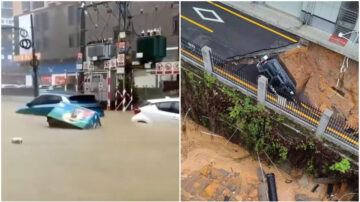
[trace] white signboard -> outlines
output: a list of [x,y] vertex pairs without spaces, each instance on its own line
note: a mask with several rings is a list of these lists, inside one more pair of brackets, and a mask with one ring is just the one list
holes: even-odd
[[25,78],[25,83],[26,87],[32,87],[33,83],[32,85],[32,75],[26,75]]
[[117,60],[116,59],[113,59],[109,60],[110,65],[109,63],[110,68],[115,68],[117,65]]
[[138,52],[137,54],[136,52],[136,58],[143,58],[143,53],[142,52]]
[[[27,36],[25,37],[19,36],[19,41],[17,43],[19,44],[22,39],[31,39],[31,21],[30,14],[26,15],[23,15],[18,17],[19,23],[19,27],[27,31]],[[28,49],[24,49],[20,47],[19,49],[19,53],[20,55],[25,54],[31,54],[32,52],[32,48]]]
[[125,54],[118,54],[117,61],[118,66],[125,66]]
[[160,74],[165,75],[170,74],[174,75],[175,74],[179,74],[179,62],[177,61],[173,61],[175,62],[162,62],[156,63],[155,74]]
[[104,69],[109,69],[110,67],[110,60],[106,60],[105,62],[104,60]]
[[120,67],[116,68],[117,75],[118,74],[124,74],[125,72],[125,68],[123,67]]
[[86,70],[93,70],[94,68],[94,66],[89,62],[84,62],[83,65],[83,69]]
[[76,64],[76,68],[77,70],[81,70],[82,68],[82,64]]

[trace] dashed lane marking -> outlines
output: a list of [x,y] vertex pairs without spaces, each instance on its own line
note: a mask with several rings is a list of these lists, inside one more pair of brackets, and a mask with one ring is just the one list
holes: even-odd
[[204,30],[211,32],[211,33],[215,32],[211,29],[197,22],[186,17],[182,15],[181,14],[181,18],[197,26],[203,28],[201,29],[206,29]]

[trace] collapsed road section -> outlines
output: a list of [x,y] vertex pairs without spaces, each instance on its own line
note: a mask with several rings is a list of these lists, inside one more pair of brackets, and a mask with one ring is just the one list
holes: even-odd
[[[285,115],[299,124],[313,131],[318,135],[356,154],[358,153],[358,111],[355,103],[358,99],[356,88],[349,88],[350,83],[345,84],[345,77],[350,81],[358,81],[357,75],[356,62],[346,60],[340,55],[317,45],[301,40],[297,37],[275,27],[269,25],[217,2],[200,2],[183,3],[182,46],[183,59],[206,70],[215,75],[221,82],[237,87],[245,94],[255,98],[267,107],[277,112]],[[261,72],[256,66],[257,63],[266,62],[266,60],[261,61],[259,55],[248,58],[241,57],[241,55],[250,55],[257,52],[266,53],[277,58],[280,66],[279,76],[273,81],[271,76],[267,76],[265,71]],[[267,77],[259,87],[261,74]],[[283,52],[279,52],[279,48],[288,47],[292,49],[286,48]],[[343,70],[339,73],[339,69],[349,70],[347,75]],[[294,48],[293,43],[299,43]],[[275,84],[279,88],[274,88]],[[283,79],[287,77],[292,79]],[[276,54],[271,51],[275,50]]]

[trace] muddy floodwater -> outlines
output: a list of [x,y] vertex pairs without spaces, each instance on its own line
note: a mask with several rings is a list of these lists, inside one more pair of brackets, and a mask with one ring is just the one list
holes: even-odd
[[[155,125],[137,124],[130,121],[132,114],[128,112],[105,111],[105,116],[102,120],[102,128],[87,130],[49,128],[45,117],[16,114],[15,110],[23,105],[32,98],[22,97],[6,97],[2,96],[2,200],[126,200],[178,200],[179,166],[178,125]],[[12,137],[22,137],[23,144],[11,144]]]

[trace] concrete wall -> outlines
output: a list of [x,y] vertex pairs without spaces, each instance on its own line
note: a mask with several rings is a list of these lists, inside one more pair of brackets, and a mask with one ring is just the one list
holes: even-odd
[[284,12],[291,15],[298,17],[300,17],[301,11],[302,6],[304,2],[293,2],[285,1],[279,2],[281,1],[267,1],[266,4],[271,7],[275,8]]
[[307,24],[329,33],[333,34],[335,30],[335,26],[341,3],[340,1],[326,2],[316,2],[312,1],[308,2],[291,2],[283,1],[285,2],[272,1],[268,1],[270,2],[265,2],[268,6],[279,10],[286,13],[294,16],[300,19]]

